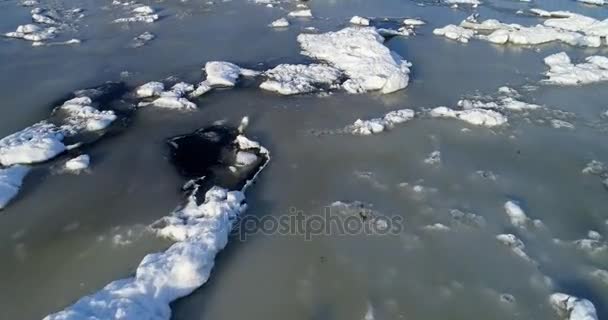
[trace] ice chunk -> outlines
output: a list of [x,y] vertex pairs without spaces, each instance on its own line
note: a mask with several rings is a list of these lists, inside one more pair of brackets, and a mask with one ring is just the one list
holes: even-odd
[[478,0],[446,0],[444,1],[448,4],[466,4],[470,5],[477,6],[482,3]]
[[507,118],[502,114],[492,110],[476,108],[461,110],[456,110],[446,107],[438,107],[431,110],[430,115],[433,117],[456,118],[474,125],[490,127],[500,126],[507,123]]
[[516,202],[512,201],[507,201],[504,206],[505,211],[509,218],[512,225],[521,228],[525,228],[526,224],[529,220],[529,219],[521,207]]
[[496,235],[496,239],[511,249],[516,255],[529,262],[535,263],[534,260],[529,257],[524,251],[525,247],[524,243],[518,238],[512,234],[501,234],[497,236]]
[[152,23],[159,19],[158,13],[156,14],[154,9],[148,6],[140,6],[132,9],[133,15],[131,17],[115,19],[114,22],[117,23],[143,22],[148,23]]
[[343,71],[350,78],[342,84],[344,89],[352,93],[358,93],[375,90],[379,90],[383,93],[390,93],[405,88],[408,84],[411,64],[383,45],[384,39],[374,27],[359,28],[349,27],[336,32],[329,32],[321,34],[300,34],[297,39],[303,50],[303,54],[313,58],[322,60]]
[[370,20],[366,18],[358,16],[354,16],[350,19],[350,23],[352,24],[364,26],[369,26],[370,24]]
[[65,168],[70,171],[75,172],[81,171],[88,168],[90,164],[90,156],[85,154],[71,159],[65,163]]
[[268,79],[260,85],[262,89],[275,92],[284,95],[288,95],[313,92],[319,90],[321,86],[329,87],[337,85],[342,73],[338,70],[329,66],[320,64],[302,65],[297,65],[281,64],[274,68],[266,71],[263,75]]
[[39,42],[51,39],[55,37],[57,33],[57,29],[54,27],[45,28],[41,28],[36,25],[30,24],[18,26],[15,32],[10,32],[5,34],[5,37],[18,38],[34,42]]
[[595,307],[591,301],[585,299],[579,298],[563,293],[555,293],[550,296],[549,301],[552,306],[562,318],[569,320],[598,320]]
[[14,164],[28,164],[42,162],[49,160],[63,152],[66,148],[63,143],[64,135],[59,127],[45,121],[42,121],[4,138],[0,140],[0,164],[6,166],[10,166]]
[[235,85],[237,80],[241,75],[246,76],[254,76],[258,74],[258,72],[240,67],[235,64],[229,62],[219,61],[206,62],[205,69],[207,76],[206,82],[210,86],[226,86],[230,87]]
[[475,31],[458,26],[454,25],[448,25],[442,28],[433,29],[433,33],[436,35],[444,36],[449,39],[458,41],[464,43],[468,43],[469,40],[475,35]]
[[15,165],[4,169],[0,169],[0,210],[6,207],[9,202],[17,195],[20,190],[23,180],[29,171],[28,167],[19,165]]
[[593,56],[587,57],[585,63],[575,64],[572,63],[569,57],[565,52],[562,52],[548,56],[544,60],[545,64],[551,69],[546,74],[548,78],[544,82],[553,84],[566,85],[575,85],[586,84],[603,81],[608,81],[608,57],[598,56]]
[[102,130],[108,127],[117,117],[114,112],[110,110],[106,111],[101,111],[91,106],[92,100],[88,97],[79,97],[66,101],[62,106],[57,109],[64,112],[68,115],[65,119],[66,124],[62,126],[62,128],[73,135],[82,131],[95,131]]
[[159,96],[164,90],[164,84],[160,82],[149,82],[143,85],[142,85],[136,89],[136,95],[140,98],[146,98],[155,96]]
[[582,3],[594,5],[598,5],[599,6],[608,4],[608,2],[605,0],[577,0],[577,1]]
[[256,162],[258,158],[256,155],[250,152],[243,151],[239,151],[236,156],[236,164],[239,166],[245,166],[250,165]]
[[393,127],[394,125],[408,121],[414,118],[415,114],[414,110],[408,109],[402,109],[389,112],[382,118],[378,118],[367,120],[363,120],[359,119],[345,129],[346,131],[356,135],[369,135],[379,133]]
[[302,10],[298,10],[290,12],[289,13],[288,15],[292,17],[312,17],[312,13],[310,9],[304,9]]
[[441,152],[438,150],[431,152],[428,157],[424,160],[424,163],[431,165],[436,165],[440,163],[441,163]]
[[271,27],[276,28],[284,28],[289,26],[290,25],[288,20],[284,18],[281,18],[274,21],[270,24]]
[[408,19],[404,19],[403,23],[404,25],[413,26],[418,26],[426,24],[423,20],[410,18],[406,18]]

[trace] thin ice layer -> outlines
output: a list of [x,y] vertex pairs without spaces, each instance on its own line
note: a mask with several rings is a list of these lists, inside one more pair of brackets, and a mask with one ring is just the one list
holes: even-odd
[[20,190],[23,180],[29,171],[29,168],[24,166],[18,165],[17,165],[3,169],[0,169],[0,210],[6,207],[9,202],[17,195]]
[[608,81],[608,57],[598,56],[592,56],[585,58],[586,63],[574,64],[572,63],[570,57],[564,52],[562,52],[548,56],[544,60],[545,64],[551,69],[546,74],[548,78],[543,82],[562,85],[578,85],[604,81]]
[[342,74],[338,69],[322,64],[300,65],[282,64],[263,73],[267,80],[260,84],[260,88],[270,91],[276,92],[283,95],[289,95],[313,92],[318,90],[322,87],[330,87],[336,85]]
[[322,60],[343,71],[350,78],[342,84],[344,89],[352,93],[359,93],[370,91],[379,90],[383,93],[391,93],[407,87],[409,81],[410,63],[383,45],[384,39],[374,27],[349,27],[339,31],[320,34],[300,34],[297,39],[301,46],[303,54],[316,59]]

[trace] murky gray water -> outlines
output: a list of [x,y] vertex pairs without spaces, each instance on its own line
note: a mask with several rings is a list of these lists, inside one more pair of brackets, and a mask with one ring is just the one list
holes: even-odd
[[[287,30],[272,30],[268,24],[287,12],[242,0],[209,4],[198,0],[143,2],[160,9],[161,19],[154,24],[114,24],[110,21],[127,13],[109,1],[62,1],[45,2],[47,6],[84,8],[85,17],[57,40],[80,38],[82,45],[32,48],[30,42],[0,37],[0,137],[7,135],[48,116],[52,102],[71,91],[122,78],[132,86],[172,76],[191,82],[200,80],[200,67],[208,60],[227,60],[250,68],[308,61],[300,55],[296,37],[307,25],[326,31],[342,29],[353,15],[373,17],[418,17],[428,22],[411,38],[393,38],[385,44],[413,63],[410,87],[393,94],[350,95],[340,92],[324,98],[311,95],[284,97],[260,91],[248,80],[234,89],[213,91],[197,100],[199,111],[186,113],[148,108],[139,110],[125,131],[84,149],[92,158],[91,172],[78,175],[61,174],[39,168],[27,177],[21,194],[0,215],[0,308],[5,319],[37,319],[61,309],[115,279],[129,276],[145,254],[166,248],[170,243],[146,232],[144,227],[172,211],[181,200],[182,179],[168,161],[165,138],[191,131],[221,119],[236,124],[246,114],[252,121],[247,133],[272,151],[272,162],[247,194],[250,215],[283,215],[295,208],[307,214],[318,214],[332,201],[363,201],[384,215],[399,215],[405,218],[405,229],[399,236],[321,236],[312,238],[252,234],[244,243],[235,238],[218,258],[210,281],[195,293],[172,304],[173,319],[363,319],[370,305],[377,319],[464,319],[488,317],[495,319],[559,319],[546,300],[552,292],[561,291],[593,301],[601,318],[608,316],[608,284],[589,276],[588,268],[608,269],[608,251],[592,256],[571,247],[554,244],[553,237],[568,241],[585,238],[590,229],[608,237],[606,204],[608,194],[599,177],[580,173],[590,160],[608,161],[608,148],[605,143],[608,121],[600,116],[608,107],[606,82],[578,87],[540,86],[531,92],[522,88],[527,85],[538,86],[547,67],[541,61],[547,55],[565,50],[573,59],[608,54],[608,49],[583,49],[553,44],[530,48],[492,45],[478,40],[462,45],[432,34],[432,29],[460,21],[474,11],[402,0],[363,1],[315,0],[308,2],[316,18],[297,20]],[[557,129],[536,120],[547,118],[543,113],[511,114],[508,127],[492,130],[454,120],[419,118],[375,136],[317,135],[318,130],[339,129],[356,120],[380,116],[389,111],[408,107],[417,111],[442,105],[453,105],[464,96],[476,94],[492,95],[505,84],[522,92],[523,100],[574,113],[569,119],[576,129]],[[568,10],[599,18],[608,16],[608,7],[587,7],[568,0],[524,2],[493,0],[476,9],[482,16],[525,25],[539,23],[540,19],[514,14],[519,9],[538,7],[549,10]],[[521,231],[511,226],[502,206],[509,200],[518,200],[531,219],[541,219],[546,228]],[[12,1],[0,1],[0,32],[8,32],[29,21],[29,10]],[[448,232],[423,230],[427,224],[451,224],[450,209],[472,212],[486,219],[485,227],[454,227]],[[516,233],[526,244],[526,253],[538,262],[538,268],[523,260],[495,239],[500,233]],[[141,48],[129,48],[130,40],[147,30],[158,37]],[[442,152],[440,165],[427,165],[424,160],[434,150]],[[544,274],[555,282],[551,291],[541,282]],[[400,183],[427,187],[418,194]],[[495,180],[478,176],[478,170],[493,172]],[[501,301],[500,294],[513,294],[515,303]]]

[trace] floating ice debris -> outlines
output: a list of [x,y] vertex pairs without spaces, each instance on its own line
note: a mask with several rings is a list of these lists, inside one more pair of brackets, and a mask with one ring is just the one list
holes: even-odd
[[117,117],[113,111],[109,110],[105,111],[101,111],[91,106],[92,100],[88,97],[79,97],[66,101],[63,105],[56,109],[56,112],[59,111],[66,113],[65,124],[61,128],[73,135],[83,131],[95,131],[102,130],[108,127]]
[[350,19],[350,23],[355,25],[368,26],[370,25],[370,21],[369,19],[358,16],[354,16]]
[[154,82],[156,81],[152,82],[149,82],[143,85],[142,85],[136,89],[136,95],[140,98],[146,98],[156,96],[160,96],[160,95],[164,90],[164,84],[160,82]]
[[507,201],[504,205],[505,211],[512,225],[521,228],[525,228],[527,223],[529,219],[522,208],[514,201]]
[[606,170],[605,165],[601,162],[596,160],[592,160],[592,161],[588,163],[582,171],[583,174],[586,174],[599,175],[605,172]]
[[139,22],[152,23],[159,19],[158,13],[156,14],[154,9],[148,6],[140,6],[132,9],[133,15],[131,17],[115,19],[114,22],[117,23],[124,23]]
[[536,9],[535,14],[554,17],[545,21],[543,25],[539,25],[527,27],[516,24],[506,24],[494,19],[478,22],[475,15],[462,21],[459,26],[451,25],[433,30],[435,34],[466,43],[470,38],[476,38],[498,44],[511,43],[521,45],[536,45],[556,41],[560,41],[574,46],[593,47],[600,47],[602,43],[601,37],[608,33],[608,19],[603,22],[583,16],[567,12],[548,12]]
[[552,306],[564,320],[598,320],[595,307],[591,301],[585,299],[579,298],[563,293],[555,293],[550,296],[549,301]]
[[430,111],[430,115],[433,117],[456,118],[474,125],[490,127],[500,126],[506,124],[508,120],[507,117],[500,113],[492,110],[486,109],[474,108],[462,110],[455,110],[443,106],[435,108]]
[[205,68],[206,73],[207,77],[206,81],[209,86],[223,86],[230,87],[235,85],[237,80],[241,76],[255,76],[260,73],[253,70],[242,68],[233,63],[221,61],[212,61],[206,63]]
[[409,26],[420,26],[425,24],[427,23],[422,20],[418,19],[408,18],[409,19],[404,19],[403,24]]
[[565,52],[562,52],[548,56],[544,60],[545,64],[551,69],[546,74],[548,79],[544,80],[545,83],[564,85],[576,85],[585,84],[603,81],[608,81],[608,57],[598,56],[592,56],[585,58],[586,63],[574,64],[572,63],[569,57]]
[[608,1],[604,0],[576,0],[579,2],[587,4],[595,5],[600,6],[608,4]]
[[15,32],[10,32],[5,34],[6,37],[14,38],[18,38],[30,41],[37,42],[48,40],[56,37],[57,31],[55,27],[42,28],[36,25],[31,24],[24,25],[18,26]]
[[298,10],[290,12],[289,13],[288,15],[291,17],[312,17],[312,13],[310,9],[304,9],[302,10]]
[[440,223],[434,223],[436,224],[428,225],[424,226],[423,228],[424,230],[433,231],[449,231],[450,229],[449,227],[444,225]]
[[145,45],[149,42],[155,39],[155,35],[149,32],[145,32],[132,39],[131,46],[135,48],[141,47]]
[[197,108],[196,104],[190,101],[183,96],[182,92],[170,91],[162,92],[160,97],[151,102],[151,105],[156,107],[163,108],[172,109],[193,110]]
[[323,64],[298,65],[281,64],[274,68],[266,71],[262,74],[268,79],[261,84],[260,88],[270,91],[276,92],[283,95],[289,95],[314,92],[326,88],[330,88],[339,86],[339,81],[343,73],[337,69]]
[[190,184],[186,203],[171,214],[158,221],[151,226],[159,235],[177,241],[164,252],[149,254],[143,258],[132,277],[112,282],[99,291],[83,298],[62,311],[46,316],[44,320],[90,319],[170,319],[171,315],[170,303],[178,298],[186,296],[207,282],[214,264],[215,256],[227,245],[229,236],[238,218],[246,209],[244,190],[251,180],[263,169],[269,158],[266,150],[258,144],[242,136],[236,136],[236,129],[221,129],[217,127],[202,129],[193,134],[171,139],[170,144],[184,157],[192,156],[190,160],[198,163],[197,171],[211,173],[210,166],[218,164],[225,148],[230,148],[232,152],[243,151],[264,155],[256,165],[234,175],[238,186],[231,190],[216,185],[212,178],[199,176],[197,181]]
[[190,97],[193,98],[195,98],[200,96],[203,95],[213,89],[207,81],[203,81],[190,93]]
[[321,34],[300,34],[297,39],[303,50],[303,54],[313,58],[326,61],[335,67],[343,71],[349,78],[342,85],[345,90],[351,93],[360,93],[379,89],[383,93],[390,93],[405,88],[408,84],[411,64],[383,45],[384,39],[374,27],[357,28],[349,27],[336,32],[329,32]]
[[437,28],[433,30],[433,34],[443,36],[449,39],[458,41],[464,43],[468,43],[471,38],[475,36],[475,31],[473,30],[467,29],[460,26],[452,25],[448,25],[442,28]]
[[290,24],[288,20],[284,18],[281,18],[274,21],[270,24],[270,27],[277,28],[285,28],[289,26]]
[[62,143],[64,136],[59,127],[46,121],[42,121],[4,138],[0,140],[0,164],[6,166],[10,166],[14,164],[28,164],[47,161],[61,153],[66,149],[65,145]]
[[85,154],[71,159],[65,163],[65,167],[68,171],[77,172],[81,171],[88,168],[90,163],[90,156],[89,156]]
[[15,165],[4,169],[0,169],[0,210],[6,207],[9,202],[17,195],[20,190],[23,180],[29,171],[30,170],[27,166]]
[[414,110],[408,109],[402,109],[389,112],[382,118],[376,118],[368,120],[363,120],[359,119],[345,129],[346,131],[356,135],[369,135],[379,133],[393,127],[394,125],[408,121],[414,118],[415,114]]
[[471,5],[474,7],[475,7],[482,3],[478,0],[446,0],[444,1],[448,4],[464,4]]
[[501,234],[497,236],[496,235],[496,239],[508,247],[518,256],[527,261],[535,264],[534,260],[529,257],[524,251],[525,247],[524,243],[518,238],[512,234]]
[[46,15],[38,13],[33,13],[32,16],[32,20],[37,23],[51,25],[55,25],[59,24],[59,23],[50,17]]
[[573,129],[576,127],[571,123],[563,120],[555,119],[551,119],[550,122],[552,127],[557,129],[564,128],[569,129]]
[[428,157],[424,160],[424,163],[431,165],[436,165],[440,163],[441,163],[441,152],[437,150],[432,152],[431,152]]
[[452,220],[452,225],[463,226],[474,228],[481,228],[485,227],[486,223],[485,219],[483,217],[471,212],[464,212],[460,210],[456,209],[450,209],[449,213]]
[[38,1],[34,0],[25,0],[21,2],[21,5],[27,7],[37,6],[39,3]]

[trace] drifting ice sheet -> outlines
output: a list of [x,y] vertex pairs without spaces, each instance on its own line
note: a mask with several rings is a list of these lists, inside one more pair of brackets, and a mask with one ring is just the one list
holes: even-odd
[[320,86],[330,87],[338,85],[338,81],[342,74],[339,70],[329,66],[320,64],[302,65],[296,65],[282,64],[263,73],[267,80],[260,84],[260,88],[270,91],[276,92],[283,95],[290,95],[318,91]]
[[46,161],[54,157],[63,152],[66,148],[63,143],[64,135],[58,127],[45,121],[42,121],[4,138],[0,140],[0,164],[7,166],[15,164],[28,164],[42,162]]
[[356,135],[369,135],[379,133],[393,127],[394,125],[408,121],[414,118],[415,114],[414,110],[408,109],[403,109],[399,110],[388,112],[383,118],[377,118],[369,120],[364,120],[358,119],[354,124],[347,127],[346,131],[350,132]]
[[569,57],[565,52],[562,52],[548,56],[544,60],[545,64],[551,69],[547,72],[548,79],[544,80],[544,82],[562,85],[573,85],[586,84],[603,81],[608,81],[608,58],[601,56],[593,56],[587,57],[585,63],[575,64],[572,63]]
[[0,169],[0,210],[6,207],[7,204],[17,195],[20,190],[23,180],[29,171],[29,168],[24,166],[16,165],[11,167],[3,169]]
[[389,93],[397,91],[406,87],[409,81],[409,68],[411,64],[383,45],[384,39],[374,27],[359,28],[349,27],[336,32],[329,32],[321,34],[300,34],[297,39],[301,46],[304,55],[325,61],[344,72],[350,78],[342,84],[344,89],[351,93],[360,93],[379,89],[383,93]]

